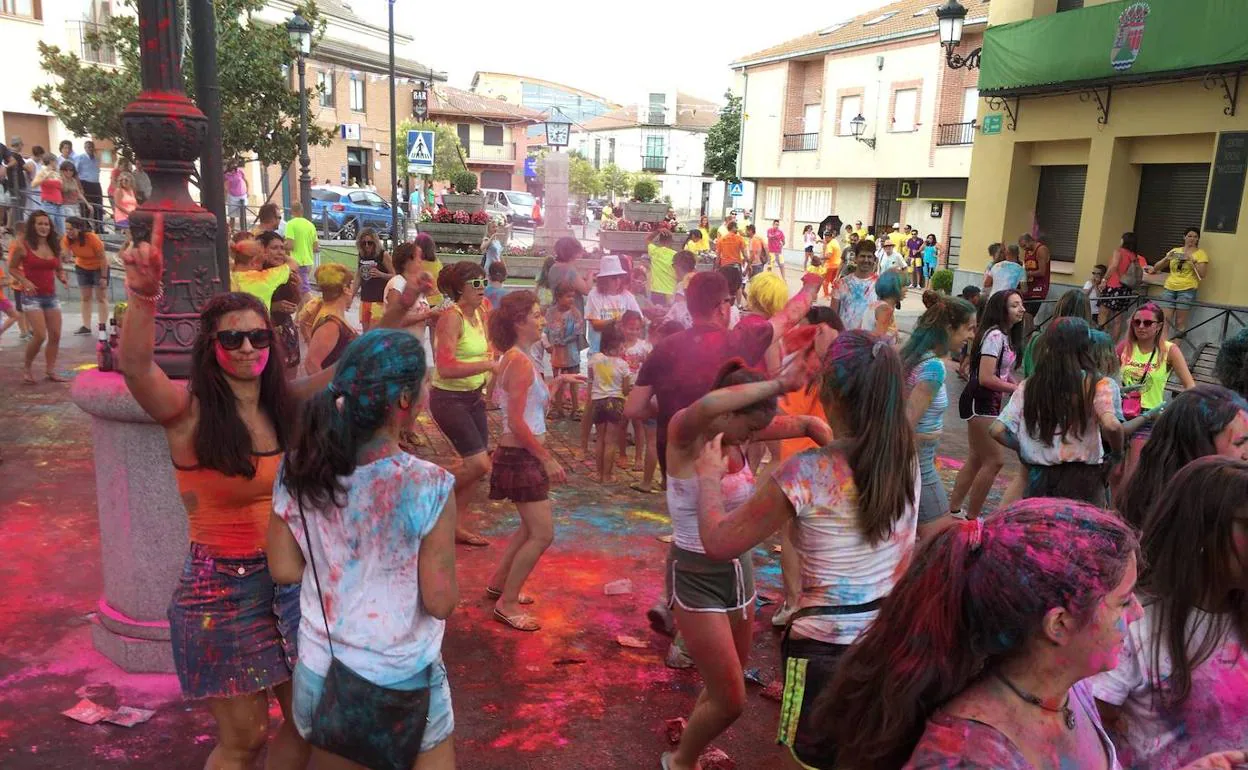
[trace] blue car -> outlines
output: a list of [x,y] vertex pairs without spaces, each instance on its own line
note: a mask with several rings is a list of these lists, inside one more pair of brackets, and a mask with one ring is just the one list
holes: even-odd
[[[321,231],[343,240],[354,240],[362,229],[367,227],[375,229],[382,237],[390,237],[391,211],[390,203],[375,192],[363,189],[330,185],[319,185],[312,188],[312,220]],[[405,232],[405,217],[401,208],[398,215],[400,233]]]

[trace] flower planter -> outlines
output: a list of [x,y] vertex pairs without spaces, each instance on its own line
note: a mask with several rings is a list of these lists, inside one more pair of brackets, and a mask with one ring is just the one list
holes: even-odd
[[647,251],[646,239],[651,233],[635,231],[619,231],[603,230],[598,233],[600,246],[604,252],[610,252],[643,253]]
[[628,201],[623,204],[623,218],[629,220],[637,222],[660,222],[664,220],[671,205],[664,202],[658,202],[644,203]]
[[417,231],[429,235],[437,244],[462,244],[478,247],[485,237],[487,228],[485,225],[427,222],[419,222],[417,226]]
[[464,211],[471,214],[480,211],[484,208],[484,201],[483,196],[479,193],[472,194],[443,194],[443,203],[446,208],[451,211]]

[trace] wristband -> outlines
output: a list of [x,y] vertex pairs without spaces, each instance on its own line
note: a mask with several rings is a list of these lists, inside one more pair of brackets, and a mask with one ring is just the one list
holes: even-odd
[[153,305],[158,304],[164,297],[164,289],[163,285],[158,289],[156,293],[151,295],[139,293],[132,288],[127,281],[126,286],[127,293],[130,298],[137,301]]

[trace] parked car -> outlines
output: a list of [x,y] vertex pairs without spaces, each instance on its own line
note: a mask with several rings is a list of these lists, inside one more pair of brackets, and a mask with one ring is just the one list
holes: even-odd
[[604,199],[590,199],[587,204],[589,215],[595,220],[601,220],[603,209],[610,205],[608,201]]
[[505,217],[509,225],[515,227],[532,228],[535,224],[532,214],[536,199],[532,194],[524,191],[493,189],[482,189],[485,196],[485,210],[492,215],[501,215]]
[[[320,185],[312,187],[312,220],[321,231],[345,240],[354,240],[364,227],[375,228],[383,237],[390,238],[391,210],[389,202],[373,191],[342,186],[328,185]],[[406,218],[401,208],[398,215],[400,233],[405,231]]]

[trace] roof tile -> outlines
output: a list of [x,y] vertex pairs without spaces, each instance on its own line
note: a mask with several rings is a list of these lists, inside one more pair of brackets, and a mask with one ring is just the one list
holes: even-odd
[[429,99],[429,111],[431,115],[457,115],[466,117],[485,118],[518,122],[533,123],[544,121],[545,117],[543,113],[536,110],[473,92],[438,84],[432,89]]

